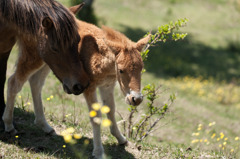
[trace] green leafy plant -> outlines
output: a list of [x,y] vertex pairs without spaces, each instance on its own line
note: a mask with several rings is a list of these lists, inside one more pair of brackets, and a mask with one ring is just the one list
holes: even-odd
[[[161,86],[157,86],[154,84],[148,84],[143,88],[143,92],[144,96],[147,100],[147,108],[141,116],[140,120],[133,117],[136,116],[140,116],[138,110],[140,107],[129,106],[129,114],[126,121],[120,114],[124,122],[123,123],[124,132],[128,137],[138,141],[141,141],[147,137],[158,128],[159,121],[165,117],[173,103],[176,98],[176,96],[174,93],[170,95],[166,103],[161,104],[163,105],[156,104],[156,100],[160,97],[162,93],[160,90]],[[153,34],[149,32],[146,36],[151,34],[151,38],[149,42],[145,48],[141,53],[143,61],[147,60],[149,52],[150,52],[149,48],[156,45],[161,42],[165,43],[167,41],[176,41],[184,39],[187,35],[187,33],[177,33],[173,31],[179,30],[180,27],[184,27],[187,23],[189,19],[184,19],[180,19],[175,22],[171,22],[168,24],[163,25],[158,28],[157,32]],[[143,70],[143,74],[144,72],[147,70]]]

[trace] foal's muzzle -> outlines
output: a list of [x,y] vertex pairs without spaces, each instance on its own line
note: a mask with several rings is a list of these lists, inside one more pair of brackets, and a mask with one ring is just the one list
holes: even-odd
[[133,91],[131,91],[131,93],[127,95],[125,99],[126,103],[130,105],[137,106],[143,101],[143,95],[141,93],[137,93]]

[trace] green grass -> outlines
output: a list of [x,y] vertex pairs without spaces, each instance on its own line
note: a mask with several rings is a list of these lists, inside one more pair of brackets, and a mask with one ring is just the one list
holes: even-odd
[[[162,85],[162,90],[167,89],[155,103],[160,104],[165,101],[172,92],[176,93],[177,98],[169,114],[160,123],[161,127],[145,140],[135,146],[135,141],[131,140],[132,144],[125,148],[117,145],[116,139],[111,136],[108,129],[103,129],[103,144],[107,155],[111,158],[203,158],[211,157],[216,158],[240,158],[240,153],[230,153],[231,146],[236,144],[235,137],[239,136],[240,130],[239,122],[240,104],[239,100],[235,101],[231,97],[235,95],[239,96],[240,59],[239,34],[240,27],[239,8],[235,1],[214,0],[210,1],[204,0],[200,1],[186,0],[156,0],[148,1],[140,0],[136,1],[118,0],[107,1],[103,0],[96,0],[94,4],[95,11],[100,23],[119,30],[135,41],[142,37],[146,32],[156,30],[158,26],[185,17],[190,20],[187,26],[180,30],[189,34],[185,41],[163,43],[151,49],[149,58],[145,65],[147,71],[142,78],[142,86],[151,83]],[[28,83],[19,94],[22,99],[17,98],[16,107],[22,100],[26,103],[30,102],[31,106],[27,106],[23,112],[21,104],[15,110],[15,122],[20,133],[18,139],[8,136],[1,131],[0,136],[0,155],[6,158],[76,158],[77,153],[68,144],[66,148],[61,147],[65,144],[61,136],[47,136],[33,124],[34,118],[32,108],[32,102]],[[61,84],[56,79],[52,73],[47,78],[43,91],[43,102],[47,119],[59,134],[68,127],[73,127],[84,136],[75,146],[80,154],[87,158],[91,156],[92,146],[92,132],[86,104],[82,95],[78,96],[68,95],[63,92]],[[116,86],[115,95],[117,109],[120,114],[127,117],[128,109],[120,92],[119,86]],[[196,138],[192,133],[197,132],[198,124],[202,124],[204,128],[200,131],[199,139],[206,138],[211,141],[209,145],[198,143],[192,145],[191,141]],[[214,131],[218,137],[221,131],[229,141],[224,151],[219,146],[224,140],[217,141],[210,138]],[[15,48],[9,60],[8,77],[13,73],[17,53]],[[143,110],[147,102],[146,100],[138,107]],[[223,94],[217,95],[217,89],[223,89]],[[212,128],[207,125],[212,122],[217,122]],[[51,95],[55,96],[51,101],[46,100]],[[83,145],[86,139],[90,141],[89,145]],[[229,102],[224,102],[219,97],[224,99],[230,98]],[[68,6],[70,1],[60,1]],[[206,93],[201,96],[200,91],[204,91]],[[211,130],[208,135],[204,130]]]

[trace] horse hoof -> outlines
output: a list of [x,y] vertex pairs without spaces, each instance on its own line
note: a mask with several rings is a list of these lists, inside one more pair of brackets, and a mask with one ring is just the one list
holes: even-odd
[[57,135],[57,134],[53,128],[50,132],[49,132],[45,134],[49,136],[53,136]]
[[9,131],[6,131],[4,132],[12,136],[15,136],[18,132],[14,127],[13,129]]
[[119,145],[124,146],[128,146],[129,144],[130,143],[126,140],[125,142],[119,144]]

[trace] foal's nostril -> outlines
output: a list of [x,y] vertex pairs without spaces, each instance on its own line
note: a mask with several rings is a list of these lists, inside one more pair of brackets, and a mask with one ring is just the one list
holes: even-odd
[[132,97],[132,101],[134,104],[135,106],[136,104],[135,97]]
[[133,97],[131,98],[133,106],[134,105],[135,106],[139,105],[142,101],[142,97],[141,96],[139,97]]
[[73,87],[73,94],[78,95],[82,93],[84,89],[83,88],[81,84],[75,84]]

